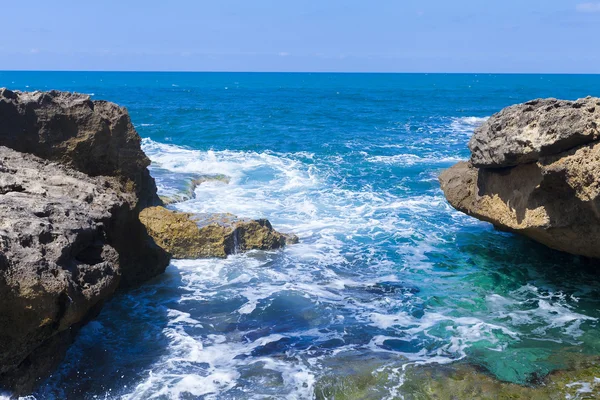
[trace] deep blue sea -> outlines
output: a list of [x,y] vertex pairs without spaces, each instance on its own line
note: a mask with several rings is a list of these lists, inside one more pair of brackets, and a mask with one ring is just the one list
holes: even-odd
[[188,73],[0,72],[0,86],[24,90],[56,89],[81,92],[126,106],[142,140],[161,194],[176,194],[194,175],[225,174],[231,181],[206,182],[196,189],[194,198],[170,207],[189,212],[228,212],[243,217],[268,218],[277,230],[298,234],[301,242],[282,251],[254,252],[218,259],[173,261],[166,273],[140,288],[115,296],[95,320],[84,327],[59,369],[34,396],[39,399],[312,399],[322,377],[341,375],[350,365],[372,364],[391,373],[383,393],[402,395],[402,367],[411,364],[470,362],[502,380],[524,384],[563,365],[567,353],[600,355],[600,276],[581,259],[556,252],[526,239],[498,231],[449,207],[436,179],[443,169],[469,157],[467,142],[476,126],[505,106],[540,97],[575,98],[600,94],[600,76],[575,75]]

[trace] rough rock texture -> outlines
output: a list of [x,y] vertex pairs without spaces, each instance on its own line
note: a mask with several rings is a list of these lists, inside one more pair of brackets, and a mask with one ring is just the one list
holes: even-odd
[[472,152],[471,161],[474,166],[485,168],[495,168],[513,166],[536,161],[541,157],[559,153],[577,146],[597,140],[600,136],[600,98],[589,97],[575,101],[568,101],[552,99],[536,99],[523,104],[511,106],[494,115],[476,130],[468,145]]
[[[528,111],[527,107],[520,106],[510,107],[491,118],[502,122],[495,131],[495,139],[489,142],[490,152],[483,145],[484,141],[475,138],[483,131],[477,132],[471,142],[475,160],[494,160],[489,168],[479,168],[472,162],[462,162],[443,172],[439,177],[441,186],[450,204],[462,212],[493,224],[499,229],[520,233],[552,248],[574,254],[600,259],[600,141],[596,141],[597,129],[592,117],[599,115],[594,108],[600,99],[587,98],[576,102],[549,100],[529,102],[535,111]],[[538,145],[544,141],[540,139],[532,152],[531,141],[520,136],[516,127],[526,125],[522,121],[530,121],[532,113],[536,115],[540,132],[546,132],[543,136],[551,145]],[[504,168],[497,168],[500,162],[520,160],[521,164]],[[566,150],[568,143],[577,145]],[[585,139],[589,144],[577,144]],[[496,126],[493,120],[488,126]],[[567,127],[572,127],[570,136]],[[507,127],[505,135],[502,126]]]
[[49,372],[62,357],[79,327],[98,312],[104,300],[110,297],[117,287],[135,285],[164,271],[169,262],[169,255],[155,243],[139,220],[139,212],[145,206],[158,203],[155,184],[147,169],[149,161],[140,148],[140,139],[132,126],[126,110],[108,102],[91,100],[85,95],[56,92],[23,93],[0,89],[0,300],[0,386],[24,394],[34,387],[38,378]]
[[[0,373],[3,382],[18,389],[25,389],[38,374],[60,360],[59,354],[45,354],[42,362],[35,355],[51,347],[46,342],[42,349],[35,350],[46,341],[62,342],[61,332],[69,331],[71,327],[85,321],[116,289],[123,273],[128,267],[120,256],[124,246],[131,245],[132,241],[124,242],[121,230],[131,222],[132,210],[136,203],[135,193],[122,192],[120,183],[116,178],[104,177],[90,178],[84,174],[30,155],[16,152],[5,147],[0,147],[0,255]],[[39,365],[34,370],[27,368],[33,361]],[[137,251],[154,250],[137,247]]]
[[256,220],[238,218],[230,214],[218,214],[198,215],[173,211],[160,207],[151,207],[142,211],[140,218],[150,234],[158,244],[178,259],[189,259],[211,257],[226,257],[227,255],[254,249],[263,250],[279,249],[287,244],[297,243],[298,239],[295,235],[282,234],[274,230],[268,220],[264,219]]
[[141,149],[141,140],[134,128],[126,109],[108,101],[92,101],[88,95],[56,91],[44,92],[23,92],[0,89],[0,144],[21,152],[30,153],[49,160],[56,161],[92,176],[118,176],[124,178],[135,189],[141,207],[159,204],[155,183],[147,168],[151,163]]

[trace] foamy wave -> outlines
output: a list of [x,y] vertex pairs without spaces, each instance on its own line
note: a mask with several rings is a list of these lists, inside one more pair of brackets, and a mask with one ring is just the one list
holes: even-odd
[[[239,340],[244,332],[229,334],[213,334],[198,336],[189,333],[189,327],[200,323],[188,314],[177,310],[169,310],[169,321],[164,333],[169,340],[167,355],[155,364],[147,379],[142,382],[131,392],[122,396],[123,399],[143,399],[168,398],[177,399],[184,395],[203,396],[208,399],[216,399],[235,388],[244,370],[252,370],[257,374],[271,371],[281,377],[282,382],[277,392],[295,398],[310,398],[315,381],[314,374],[309,368],[301,363],[269,356],[247,357],[258,350],[288,339],[290,335],[278,334],[262,335],[254,340]],[[255,291],[256,295],[247,289],[240,292],[237,286],[264,274],[273,274],[260,261],[246,256],[238,256],[224,260],[214,268],[215,260],[179,260],[173,262],[173,266],[182,277],[182,289],[189,294],[178,301],[183,304],[210,299],[218,295],[243,296],[254,302],[278,292],[290,290],[273,283],[271,292],[258,294],[259,290]],[[243,305],[239,309],[240,313],[253,312]],[[196,374],[189,370],[192,365],[198,366]],[[270,282],[263,277],[257,282]],[[290,279],[281,275],[279,279]],[[219,287],[219,294],[214,290]],[[246,271],[240,276],[240,271]]]
[[489,117],[462,117],[458,118],[453,118],[450,127],[452,131],[461,134],[466,134],[471,135],[475,129],[485,123]]
[[[557,330],[563,335],[578,335],[584,323],[595,321],[570,309],[567,299],[529,287],[508,293],[476,296],[488,309],[457,317],[456,304],[472,301],[470,289],[462,287],[460,294],[439,294],[445,305],[436,305],[430,292],[440,293],[456,275],[439,255],[441,246],[453,241],[456,230],[473,228],[481,223],[452,210],[428,172],[410,178],[425,190],[387,189],[365,179],[358,184],[343,184],[344,155],[321,156],[310,153],[290,153],[194,150],[144,139],[142,146],[152,161],[152,172],[162,193],[174,190],[173,183],[197,174],[223,174],[231,177],[230,183],[206,182],[196,188],[195,198],[173,205],[176,209],[192,212],[229,212],[246,217],[268,217],[277,229],[298,233],[301,243],[273,252],[255,251],[222,259],[175,260],[160,279],[121,300],[123,309],[84,327],[66,365],[54,376],[73,377],[84,349],[100,342],[114,346],[109,353],[138,355],[142,345],[117,341],[115,326],[127,328],[132,317],[153,331],[147,340],[160,337],[165,343],[135,379],[135,384],[108,398],[143,399],[198,397],[207,399],[230,398],[313,398],[316,380],[340,354],[365,351],[392,357],[390,393],[401,393],[401,366],[407,363],[448,363],[465,357],[472,348],[501,351],[524,338],[541,338],[544,330]],[[371,157],[370,163],[390,162],[439,165],[440,160],[406,153],[387,159]],[[59,385],[47,390],[61,399],[62,391]],[[524,334],[521,326],[540,330]],[[383,167],[365,163],[375,170]]]
[[513,326],[529,325],[533,334],[542,338],[546,337],[549,330],[557,329],[567,338],[575,339],[583,334],[580,326],[585,322],[598,322],[597,318],[590,317],[573,311],[564,293],[543,293],[535,286],[528,284],[513,292],[511,298],[506,298],[497,294],[488,295],[486,299],[490,305],[491,310],[497,314],[497,318],[503,319],[508,318]]
[[413,166],[419,164],[448,164],[462,161],[462,159],[457,157],[422,157],[412,154],[398,154],[391,156],[373,156],[366,159],[367,161],[375,163],[381,163],[393,165]]

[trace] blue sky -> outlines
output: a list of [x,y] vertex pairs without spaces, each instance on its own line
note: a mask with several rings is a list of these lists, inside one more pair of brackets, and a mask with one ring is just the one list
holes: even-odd
[[2,0],[2,34],[0,38],[0,69],[69,70],[164,70],[187,71],[303,71],[410,72],[539,72],[600,73],[600,0],[455,0],[368,0],[212,0],[119,0],[90,1],[42,0],[15,1]]

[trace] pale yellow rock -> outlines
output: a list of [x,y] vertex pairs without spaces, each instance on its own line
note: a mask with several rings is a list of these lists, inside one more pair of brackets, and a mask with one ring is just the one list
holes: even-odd
[[537,162],[518,165],[514,167],[501,169],[480,169],[467,162],[459,163],[439,175],[441,186],[450,204],[460,211],[493,224],[500,229],[523,234],[552,248],[574,254],[600,259],[600,143],[594,142],[553,156],[540,158]]
[[294,235],[286,235],[275,231],[267,220],[240,219],[230,214],[218,214],[198,215],[173,211],[167,209],[163,207],[150,207],[140,212],[140,219],[157,244],[170,253],[177,259],[190,259],[214,257],[225,257],[230,254],[251,250],[269,250],[281,248],[288,244],[296,243],[298,238]]

